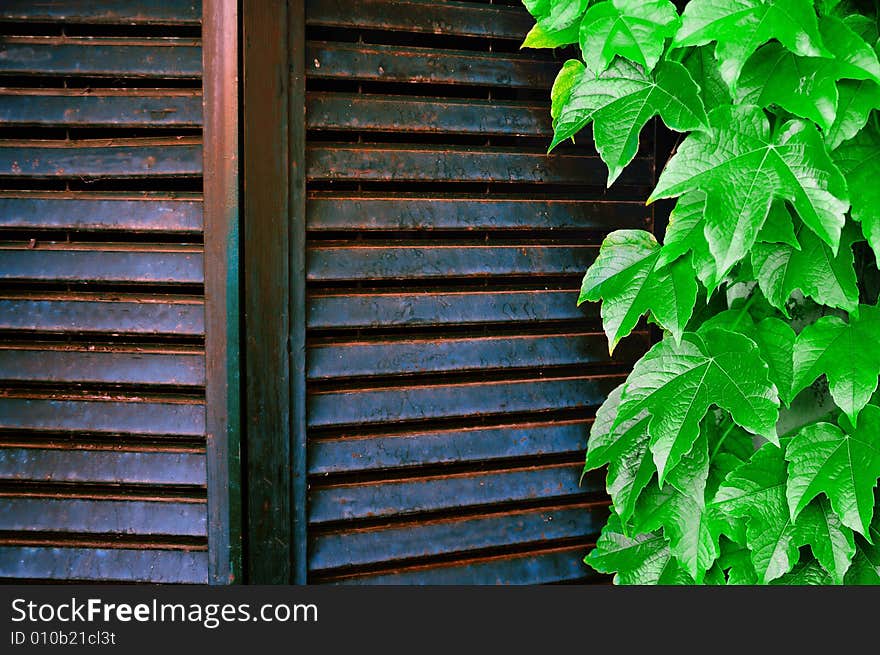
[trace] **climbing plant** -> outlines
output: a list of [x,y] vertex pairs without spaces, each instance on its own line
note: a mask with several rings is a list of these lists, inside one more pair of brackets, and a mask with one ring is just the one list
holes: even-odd
[[552,90],[553,149],[588,127],[612,185],[637,152],[640,132],[655,117],[682,136],[648,200],[677,199],[661,242],[644,230],[619,230],[608,235],[584,278],[578,303],[601,302],[601,316],[611,351],[644,320],[658,325],[663,335],[598,410],[589,437],[584,472],[607,466],[606,486],[612,500],[609,518],[585,563],[622,584],[880,584],[880,517],[874,492],[880,473],[880,308],[877,304],[880,237],[880,74],[877,2],[816,0],[694,0],[676,5],[668,0],[522,0],[536,20],[522,47],[547,48],[569,46],[581,56],[563,63]]

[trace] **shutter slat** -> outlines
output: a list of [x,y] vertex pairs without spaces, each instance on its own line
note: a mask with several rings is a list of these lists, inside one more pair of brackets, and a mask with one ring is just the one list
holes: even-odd
[[17,480],[21,481],[109,483],[118,484],[143,484],[206,485],[205,455],[201,453],[179,452],[126,452],[116,451],[26,448],[0,448],[0,480]]
[[0,546],[0,577],[26,579],[55,579],[140,582],[180,584],[207,584],[207,551],[164,550],[160,549],[84,548],[9,546]]
[[359,436],[355,433],[332,439],[315,438],[310,441],[308,462],[310,475],[321,475],[333,473],[352,473],[443,464],[476,462],[575,453],[585,449],[591,421],[585,419],[572,421],[557,421],[541,423],[522,423],[492,427],[477,427],[449,430],[416,431],[399,434]]
[[594,377],[460,383],[356,390],[316,392],[310,395],[308,423],[311,428],[321,427],[401,422],[433,419],[572,409],[584,409],[599,405],[611,390],[624,381],[624,376],[594,376]]
[[523,9],[511,7],[488,7],[484,4],[461,2],[438,3],[431,0],[360,0],[354,3],[341,0],[306,0],[307,26],[344,27],[358,29],[391,30],[408,32],[503,39],[522,40],[534,22]]
[[651,216],[644,203],[600,200],[504,198],[500,194],[478,197],[450,197],[431,195],[417,197],[395,196],[377,197],[364,194],[328,194],[314,193],[310,196],[307,208],[307,229],[315,232],[348,230],[352,231],[377,230],[580,230],[605,231],[624,228],[645,228]]
[[500,503],[531,501],[543,498],[558,498],[582,495],[603,490],[602,480],[589,474],[579,486],[582,465],[565,464],[533,467],[525,469],[468,474],[458,474],[420,479],[322,487],[312,488],[309,498],[309,522],[316,524],[346,520],[407,515],[415,513]]
[[109,384],[183,386],[194,387],[203,386],[205,382],[205,370],[204,353],[185,354],[129,351],[87,351],[40,349],[22,349],[0,348],[0,381],[20,381],[49,382],[57,384]]
[[143,127],[184,128],[199,127],[202,122],[202,99],[200,94],[193,90],[151,92],[138,89],[110,91],[106,90],[64,90],[0,89],[0,125],[9,126],[80,127]]
[[327,42],[308,42],[306,57],[306,71],[310,77],[320,79],[339,79],[383,82],[494,86],[508,88],[550,88],[559,68],[557,62],[514,55],[485,53],[469,51]]
[[377,528],[320,534],[311,540],[311,570],[317,572],[322,570],[350,566],[379,565],[398,560],[432,557],[483,549],[510,547],[562,539],[579,539],[585,542],[595,539],[608,512],[606,505],[579,504],[571,506],[500,513],[470,518],[415,522]]
[[4,0],[0,10],[0,21],[18,21],[110,24],[129,25],[133,24],[198,25],[201,20],[201,8],[202,4],[200,0],[186,0],[174,2],[157,2],[153,0],[41,0],[37,3],[33,0]]

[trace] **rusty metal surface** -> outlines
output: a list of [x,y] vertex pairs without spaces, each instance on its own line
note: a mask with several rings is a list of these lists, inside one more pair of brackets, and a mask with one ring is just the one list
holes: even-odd
[[[0,579],[201,582],[208,580],[208,532],[205,387],[206,379],[202,177],[201,44],[196,37],[201,4],[186,0],[168,3],[60,0],[35,3],[0,2],[0,123],[5,139],[0,142],[0,457]],[[131,38],[133,24],[148,37]],[[77,36],[62,36],[73,23]]]

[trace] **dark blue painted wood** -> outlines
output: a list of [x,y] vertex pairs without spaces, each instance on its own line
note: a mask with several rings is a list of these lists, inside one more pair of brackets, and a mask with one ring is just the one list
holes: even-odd
[[200,300],[189,298],[176,298],[169,296],[139,296],[119,294],[110,297],[85,294],[79,297],[51,296],[0,298],[0,329],[52,333],[94,333],[111,332],[116,334],[201,336],[204,332],[204,303]]
[[[320,144],[314,143],[307,150],[308,177],[314,181],[457,182],[556,184],[605,187],[608,170],[599,158],[565,154],[548,155],[541,149],[457,146]],[[620,186],[637,185],[648,186],[652,171],[652,162],[645,158],[636,158],[624,171],[616,183]]]
[[345,391],[314,392],[309,397],[309,427],[326,427],[336,425],[354,425],[431,419],[559,410],[597,407],[611,390],[623,382],[625,375],[480,382],[393,387]]
[[21,21],[78,23],[119,24],[125,25],[136,24],[199,25],[201,18],[201,0],[178,0],[174,2],[158,2],[151,0],[5,0],[0,8],[0,21]]
[[459,50],[403,47],[394,45],[368,45],[352,43],[309,42],[305,55],[306,72],[310,77],[328,79],[351,79],[389,82],[474,85],[513,88],[551,88],[560,64],[551,60],[534,58],[528,56]]
[[155,502],[135,500],[97,500],[25,497],[4,498],[0,506],[0,530],[15,531],[30,534],[41,532],[56,532],[82,534],[104,534],[205,536],[207,511],[204,502],[177,502],[165,501]]
[[61,400],[38,398],[0,397],[0,429],[15,430],[37,430],[105,433],[118,434],[203,436],[205,427],[204,403],[198,402],[145,401],[137,398],[110,400]]
[[[495,369],[537,368],[542,367],[605,363],[612,361],[608,351],[607,339],[603,333],[569,333],[563,334],[486,337],[451,339],[395,340],[372,342],[359,341],[316,345],[309,349],[308,374],[311,379],[326,379],[378,375],[391,375],[442,372],[485,371]],[[648,341],[647,333],[635,335],[621,344],[621,350],[613,361],[618,363],[629,363],[647,349]]]
[[342,230],[519,230],[552,230],[607,231],[614,229],[647,227],[650,211],[640,202],[566,199],[501,198],[499,193],[480,197],[431,195],[413,197],[402,194],[394,196],[372,196],[365,194],[314,194],[310,197],[307,213],[309,231]]
[[115,143],[107,140],[78,142],[52,141],[24,143],[0,142],[0,177],[27,178],[140,178],[163,177],[196,177],[202,174],[202,147],[189,138],[160,143],[150,139],[139,140],[121,140]]
[[406,326],[410,327],[499,323],[530,323],[579,320],[587,317],[598,318],[598,307],[588,302],[577,308],[577,290],[555,291],[487,291],[463,291],[410,293],[330,293],[314,294],[310,299],[307,319],[309,328],[316,329],[335,327],[360,328],[387,326]]
[[24,481],[148,484],[159,485],[165,484],[206,486],[205,454],[190,452],[135,452],[100,450],[75,450],[56,448],[2,448],[0,452],[0,479]]
[[336,583],[366,585],[493,585],[504,584],[527,585],[572,581],[584,581],[601,579],[599,575],[582,563],[586,549],[585,545],[514,556],[502,556],[450,564],[427,565],[383,573],[341,579]]
[[52,76],[71,75],[95,77],[132,78],[189,78],[198,79],[201,75],[201,49],[195,41],[184,39],[112,39],[69,38],[62,40],[52,37],[19,37],[7,36],[0,38],[0,73],[11,75],[32,76]]
[[445,475],[412,479],[383,481],[372,483],[356,483],[325,487],[314,485],[309,496],[309,521],[314,524],[354,519],[400,516],[424,512],[484,505],[568,497],[604,491],[604,476],[589,474],[581,481],[582,464],[563,464],[487,472]]
[[345,473],[462,462],[476,462],[577,452],[585,450],[590,421],[585,419],[574,421],[556,421],[548,423],[523,423],[493,427],[479,427],[451,430],[435,430],[363,437],[350,436],[333,439],[311,439],[309,451],[310,474]]
[[490,275],[525,276],[558,275],[582,275],[598,254],[598,246],[513,244],[483,246],[465,243],[424,246],[413,244],[385,246],[316,246],[309,249],[308,258],[307,280],[314,281],[359,280],[365,277],[372,280],[393,279],[416,279],[469,277]]
[[14,93],[0,91],[0,125],[16,126],[81,127],[199,127],[202,120],[202,97],[193,91],[160,95],[156,92],[132,91],[125,93],[92,92],[86,93],[67,92],[63,94],[42,92],[32,93],[29,89],[27,95],[20,91]]
[[0,348],[0,381],[11,382],[49,382],[57,384],[108,384],[201,387],[205,382],[205,368],[204,353],[196,351],[191,353],[125,351],[26,349],[10,349]]
[[485,4],[472,2],[437,3],[432,0],[360,0],[354,3],[343,0],[309,0],[306,4],[307,25],[365,29],[396,30],[408,32],[503,39],[521,41],[534,22],[521,7],[489,6]]
[[490,548],[507,548],[561,539],[579,539],[585,542],[595,540],[608,513],[606,505],[579,504],[574,506],[509,512],[468,518],[408,522],[368,529],[319,534],[310,541],[311,569],[316,572],[325,569],[373,564],[383,564],[397,560],[432,557]]
[[44,247],[29,248],[23,247],[0,249],[0,280],[38,280],[48,282],[106,282],[139,284],[152,283],[175,284],[201,284],[204,279],[203,255],[200,247],[164,246],[119,246],[114,250],[112,245],[93,246],[87,249],[61,249],[59,244],[51,249]]
[[52,230],[120,231],[135,233],[198,233],[203,228],[201,200],[173,199],[146,196],[142,199],[124,198],[112,198],[82,194],[66,196],[57,193],[56,197],[33,195],[0,197],[0,227],[21,230],[43,229]]
[[207,552],[196,550],[129,549],[115,548],[81,548],[0,546],[0,578],[115,581],[165,583],[207,584]]

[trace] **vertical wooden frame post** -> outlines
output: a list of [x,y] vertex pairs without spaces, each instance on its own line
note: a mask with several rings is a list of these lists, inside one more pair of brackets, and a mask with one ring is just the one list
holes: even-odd
[[241,535],[239,329],[239,260],[238,41],[238,3],[225,0],[205,0],[203,5],[204,189],[205,267],[206,411],[208,507],[209,583],[228,584],[241,581]]
[[305,147],[304,4],[302,0],[268,0],[243,3],[243,152],[245,297],[248,535],[248,582],[268,584],[306,583],[306,573],[305,264]]

